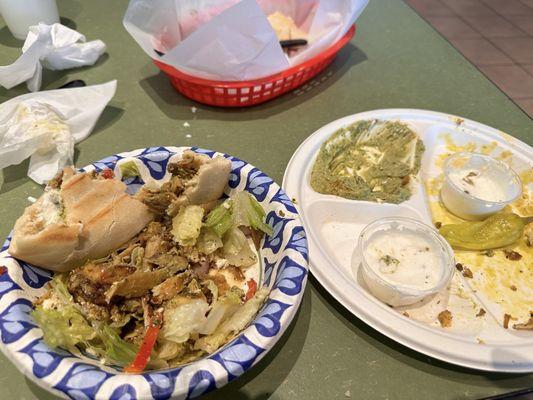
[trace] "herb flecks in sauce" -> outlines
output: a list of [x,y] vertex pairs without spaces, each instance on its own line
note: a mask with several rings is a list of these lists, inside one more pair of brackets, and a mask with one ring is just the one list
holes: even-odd
[[400,262],[399,260],[387,254],[379,259],[381,263],[385,264],[384,266],[380,267],[380,270],[385,273],[391,273],[395,271]]
[[312,170],[311,179],[311,186],[315,191],[325,194],[331,194],[350,199],[392,203],[397,204],[409,199],[412,193],[409,185],[410,177],[418,173],[424,148],[423,143],[408,126],[399,122],[372,120],[365,120],[353,124],[336,132],[322,145]]

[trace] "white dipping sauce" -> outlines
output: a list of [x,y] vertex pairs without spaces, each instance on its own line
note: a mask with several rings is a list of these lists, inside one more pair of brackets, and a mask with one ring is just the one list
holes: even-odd
[[369,267],[381,278],[392,285],[399,285],[414,289],[425,290],[435,287],[441,278],[443,265],[442,251],[436,248],[434,243],[415,231],[406,230],[387,229],[376,233],[368,241],[365,248],[365,258]]
[[473,169],[452,170],[447,177],[460,189],[464,192],[477,198],[488,201],[499,202],[505,201],[509,197],[505,190],[497,179],[490,172],[483,169],[479,170]]

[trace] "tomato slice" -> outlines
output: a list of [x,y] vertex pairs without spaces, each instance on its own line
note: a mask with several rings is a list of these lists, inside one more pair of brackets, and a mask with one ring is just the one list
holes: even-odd
[[114,174],[113,170],[109,169],[105,169],[101,172],[101,176],[105,179],[110,179],[114,178]]
[[255,294],[257,290],[257,284],[254,279],[250,279],[247,283],[248,287],[248,290],[245,296],[245,301],[247,301],[251,299]]
[[156,342],[157,337],[160,330],[160,325],[151,325],[147,330],[142,343],[136,356],[132,363],[124,368],[124,372],[129,373],[139,373],[143,371],[149,361],[151,352]]

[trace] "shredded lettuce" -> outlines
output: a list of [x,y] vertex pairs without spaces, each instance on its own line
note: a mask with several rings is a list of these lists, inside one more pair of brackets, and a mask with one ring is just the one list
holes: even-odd
[[250,300],[243,304],[219,325],[213,333],[203,337],[196,341],[195,345],[195,349],[211,353],[217,350],[220,346],[224,344],[228,337],[233,333],[243,330],[250,322],[257,313],[259,309],[268,295],[269,289],[262,286]]
[[256,255],[251,248],[247,238],[241,230],[240,228],[234,227],[224,235],[223,241],[224,245],[222,250],[224,256],[228,261],[232,265],[245,267],[253,265],[256,261]]
[[244,291],[236,286],[234,286],[222,296],[212,303],[212,308],[208,315],[204,326],[199,331],[199,333],[206,335],[212,334],[220,324],[223,321],[230,317],[233,313],[237,311],[242,303],[242,299],[244,295]]
[[204,211],[202,207],[195,205],[187,205],[189,206],[182,207],[176,216],[172,219],[172,233],[175,241],[179,244],[185,246],[193,246],[196,242],[201,230]]
[[177,343],[182,343],[188,340],[192,333],[197,333],[200,328],[205,324],[206,318],[205,316],[210,307],[204,299],[200,298],[193,299],[179,298],[179,304],[173,307],[172,304],[168,304],[164,312],[164,323],[160,334],[162,338]]
[[205,226],[212,228],[217,235],[221,237],[233,227],[246,226],[263,232],[268,235],[271,235],[273,231],[271,227],[264,222],[265,212],[261,205],[257,201],[250,193],[244,191],[235,193],[235,194],[211,211],[208,215],[205,222]]
[[45,309],[41,306],[36,307],[31,314],[34,319],[42,330],[44,342],[52,348],[60,347],[71,349],[78,344],[85,344],[96,336],[96,332],[94,330],[74,306],[63,305],[60,309]]
[[36,307],[32,312],[32,316],[43,331],[43,338],[46,344],[52,348],[59,347],[70,349],[78,344],[85,344],[96,336],[94,330],[81,313],[74,305],[72,297],[65,283],[66,274],[56,274],[49,284],[51,292],[49,298],[44,301],[42,305]]
[[256,295],[242,305],[237,312],[236,312],[226,321],[220,326],[220,331],[235,332],[240,331],[246,327],[258,311],[269,293],[269,289],[267,287],[263,287],[256,292]]
[[220,238],[230,229],[233,224],[232,217],[232,202],[229,198],[212,210],[207,216],[205,222],[205,226],[212,229],[218,236]]
[[60,347],[71,350],[78,345],[91,349],[101,356],[107,358],[120,365],[126,365],[132,361],[137,353],[133,345],[123,340],[111,326],[102,325],[95,329],[84,316],[78,307],[76,307],[72,297],[65,283],[66,274],[56,274],[50,283],[51,293],[49,300],[51,306],[45,306],[46,302],[32,310],[32,316],[42,330],[44,342],[52,348]]
[[55,274],[53,278],[49,283],[53,292],[62,303],[67,304],[71,304],[73,300],[72,296],[68,290],[66,283],[67,274]]
[[117,364],[123,366],[127,365],[132,362],[136,355],[137,351],[136,347],[134,345],[123,340],[113,328],[107,325],[103,325],[98,329],[99,339],[101,340],[103,347],[103,351],[102,355],[107,358],[108,358]]
[[210,254],[223,246],[222,240],[221,239],[214,229],[204,226],[201,230],[200,235],[197,241],[197,247],[200,252],[204,254]]
[[122,179],[126,179],[134,177],[140,176],[140,173],[136,164],[132,159],[128,161],[121,163],[119,163],[119,167],[122,175]]
[[179,356],[180,354],[185,352],[185,343],[177,343],[166,340],[158,341],[157,357],[162,360],[170,360]]
[[234,226],[247,226],[263,232],[268,235],[271,235],[273,231],[271,227],[262,221],[265,219],[265,212],[261,205],[257,201],[250,193],[243,191],[242,192],[238,192],[231,197],[233,204],[232,211],[233,209],[233,218]]

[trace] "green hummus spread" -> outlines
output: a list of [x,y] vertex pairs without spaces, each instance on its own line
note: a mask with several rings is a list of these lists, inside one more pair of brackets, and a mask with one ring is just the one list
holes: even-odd
[[335,195],[349,199],[391,203],[397,204],[409,199],[411,195],[410,182],[412,177],[418,173],[424,148],[424,144],[408,126],[400,122],[375,120],[364,120],[355,123],[334,133],[329,139],[322,144],[311,173],[311,187],[319,193]]

